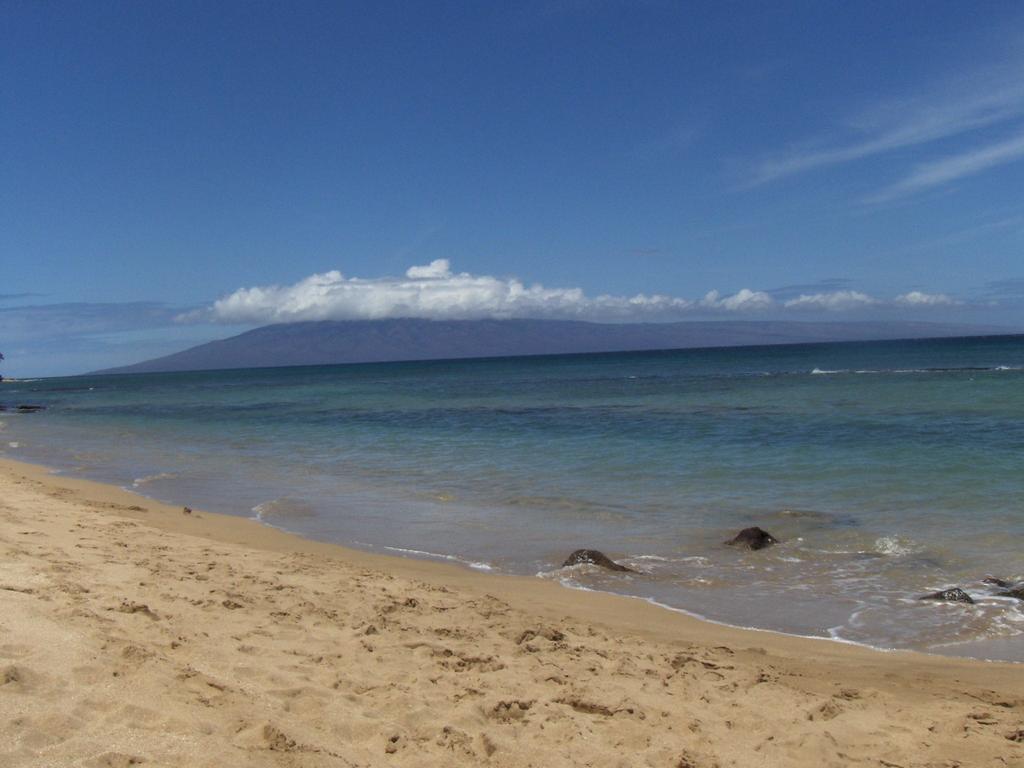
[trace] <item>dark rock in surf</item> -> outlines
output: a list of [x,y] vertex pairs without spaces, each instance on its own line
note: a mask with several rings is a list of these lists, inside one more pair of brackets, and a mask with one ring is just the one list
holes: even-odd
[[975,602],[972,597],[959,587],[955,587],[919,597],[920,600],[927,600],[951,602],[960,602],[972,604]]
[[727,545],[740,547],[752,550],[759,550],[774,544],[779,543],[777,539],[769,533],[757,526],[748,528],[742,530],[732,539],[725,542]]
[[583,564],[590,564],[605,568],[614,571],[635,573],[635,570],[617,563],[612,560],[600,551],[588,549],[582,549],[572,552],[562,565],[562,567],[568,567]]
[[45,406],[37,405],[18,405],[15,410],[20,413],[28,413],[40,411],[45,410]]
[[1019,600],[1024,600],[1024,587],[1017,587],[1006,591],[997,593],[998,596],[1003,597],[1010,597],[1015,598]]
[[1011,582],[998,578],[990,576],[982,579],[982,583],[991,585],[1002,588],[1008,588],[1012,586]]

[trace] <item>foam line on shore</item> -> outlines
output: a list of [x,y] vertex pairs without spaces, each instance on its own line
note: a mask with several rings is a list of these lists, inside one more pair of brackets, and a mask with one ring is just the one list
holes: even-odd
[[[272,523],[255,514],[249,517],[202,511],[203,516],[214,518],[230,528],[233,522],[246,522],[255,524],[262,530],[286,536],[317,548],[334,548],[349,557],[355,555],[396,561],[400,563],[416,563],[428,567],[453,567],[466,574],[516,580],[524,579],[537,583],[548,583],[560,590],[585,593],[632,601],[645,605],[648,609],[687,618],[703,625],[744,633],[755,633],[785,639],[833,643],[839,646],[855,647],[873,652],[887,653],[895,652],[941,658],[950,658],[923,650],[893,649],[847,639],[832,635],[814,635],[787,632],[782,630],[731,623],[662,602],[650,597],[606,589],[595,589],[558,575],[566,569],[556,569],[527,576],[501,572],[488,563],[416,549],[387,546],[380,547],[357,542],[337,543],[306,538],[301,534]],[[0,466],[11,465],[30,469],[33,473],[79,485],[120,492],[153,505],[180,513],[181,507],[147,496],[138,489],[76,477],[68,471],[54,469],[41,465],[3,457],[0,461]],[[991,660],[971,657],[956,657],[987,662]],[[1002,663],[1019,663],[1005,660],[993,660]]]

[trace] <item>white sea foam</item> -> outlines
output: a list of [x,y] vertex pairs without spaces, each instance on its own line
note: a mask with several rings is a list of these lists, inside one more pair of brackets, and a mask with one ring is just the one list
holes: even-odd
[[597,573],[601,571],[601,567],[589,562],[582,562],[571,565],[558,567],[547,571],[539,571],[534,575],[539,578],[554,579],[561,582],[571,580],[569,576],[578,575],[585,575],[591,573]]
[[265,523],[269,517],[276,520],[313,517],[317,514],[315,508],[310,504],[300,499],[284,497],[266,501],[256,505],[252,509],[255,519]]
[[11,448],[15,448],[15,449],[20,447],[19,443],[15,441],[12,441],[7,444]]
[[419,556],[426,557],[460,563],[476,570],[487,571],[493,571],[493,566],[487,562],[468,560],[452,555],[448,555],[407,548],[384,546],[383,548],[390,551]]
[[876,539],[874,546],[874,551],[879,554],[898,556],[909,554],[917,551],[917,547],[910,540],[897,536],[889,536]]
[[[696,612],[664,603],[653,598],[612,592],[590,588],[567,579],[561,579],[560,584],[565,587],[585,592],[603,592],[607,594],[615,594],[626,598],[639,600],[662,609],[694,618],[717,626],[732,627],[755,632],[827,642],[835,642],[890,653],[900,653],[902,649],[887,647],[846,639],[838,635],[839,627],[828,630],[829,636],[801,634],[734,623],[717,620]],[[837,634],[832,634],[835,629]]]
[[156,474],[140,477],[133,480],[132,487],[139,487],[155,481],[177,478],[177,474],[161,472]]
[[[917,368],[871,369],[856,369],[851,372],[857,374],[934,374],[964,372],[980,373],[991,372],[1022,371],[1024,367],[1016,366],[999,365],[990,367],[983,366],[973,367],[957,367]],[[812,374],[829,374],[848,373],[848,370],[831,370],[816,368],[811,371]]]

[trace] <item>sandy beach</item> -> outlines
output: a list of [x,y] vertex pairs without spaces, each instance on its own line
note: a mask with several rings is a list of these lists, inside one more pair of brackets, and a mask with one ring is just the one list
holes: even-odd
[[537,579],[482,574],[452,566],[381,556],[301,539],[247,520],[158,504],[115,487],[52,475],[42,468],[5,460],[0,465],[0,761],[4,766],[431,766],[435,765],[708,767],[715,766],[1024,766],[1024,666],[882,651],[718,626],[626,598],[571,590]]

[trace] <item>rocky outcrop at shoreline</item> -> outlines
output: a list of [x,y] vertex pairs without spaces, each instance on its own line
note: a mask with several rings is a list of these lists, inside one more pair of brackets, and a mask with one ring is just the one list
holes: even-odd
[[563,562],[562,567],[569,567],[582,564],[590,564],[610,570],[614,571],[636,573],[634,569],[618,564],[603,553],[597,550],[587,549],[579,549],[570,554],[568,558]]
[[759,527],[753,526],[742,530],[733,538],[725,542],[727,545],[734,546],[751,550],[759,550],[778,543],[778,539]]
[[961,587],[956,587],[921,596],[920,595],[919,600],[927,600],[951,602],[959,602],[972,604],[976,601],[965,591]]

